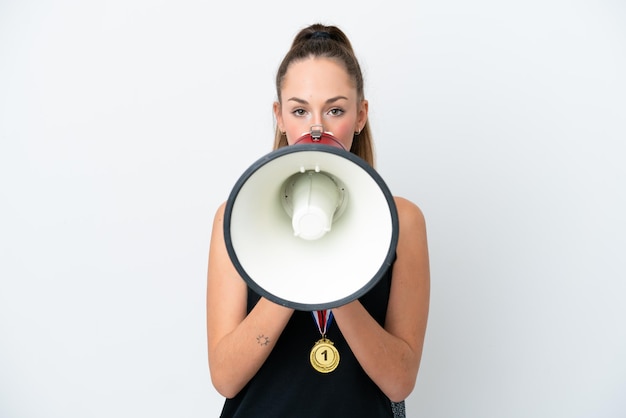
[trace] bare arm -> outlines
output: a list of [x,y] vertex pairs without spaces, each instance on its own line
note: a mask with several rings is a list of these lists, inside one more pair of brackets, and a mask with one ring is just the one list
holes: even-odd
[[430,281],[428,251],[424,218],[419,208],[405,199],[395,198],[398,209],[400,230],[397,251],[397,259],[394,265],[392,283],[385,327],[381,327],[369,314],[358,300],[333,310],[336,322],[359,362],[369,376],[393,402],[404,400],[414,388],[421,359],[429,307]]
[[207,281],[207,320],[208,358],[212,382],[219,393],[228,398],[234,397],[256,373],[270,353],[292,314],[293,310],[273,303],[262,297],[252,311],[246,316],[247,287],[230,260],[225,245],[223,231],[224,204],[216,211],[210,245]]

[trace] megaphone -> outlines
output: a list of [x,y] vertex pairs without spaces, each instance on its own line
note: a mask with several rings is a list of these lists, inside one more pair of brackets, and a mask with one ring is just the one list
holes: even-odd
[[226,203],[223,226],[226,248],[233,265],[250,288],[260,295],[278,304],[302,311],[330,309],[357,299],[373,288],[393,263],[398,239],[398,220],[397,209],[392,195],[382,178],[367,162],[343,148],[338,140],[329,133],[313,130],[303,136],[293,145],[280,148],[265,155],[250,166],[240,177],[233,188]]

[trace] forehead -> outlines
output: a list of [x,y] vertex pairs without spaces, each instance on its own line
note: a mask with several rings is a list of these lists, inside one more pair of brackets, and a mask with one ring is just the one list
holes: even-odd
[[319,94],[324,95],[326,94],[335,95],[341,92],[344,96],[349,94],[356,95],[356,88],[345,67],[338,61],[328,58],[309,58],[291,63],[284,77],[282,88],[282,96],[303,95],[309,96]]

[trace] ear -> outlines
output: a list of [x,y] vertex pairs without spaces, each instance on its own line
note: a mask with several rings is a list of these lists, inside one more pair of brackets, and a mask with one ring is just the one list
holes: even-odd
[[284,126],[284,122],[282,117],[281,106],[279,102],[274,102],[273,105],[273,111],[276,122],[277,127],[281,132],[285,132]]
[[365,125],[368,117],[368,114],[369,104],[367,100],[362,100],[359,106],[357,116],[357,124],[355,128],[355,132],[357,131],[361,131]]

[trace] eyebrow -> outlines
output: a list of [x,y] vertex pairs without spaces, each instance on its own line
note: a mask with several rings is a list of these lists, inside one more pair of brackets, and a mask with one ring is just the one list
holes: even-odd
[[[331,104],[340,100],[349,100],[347,97],[343,96],[336,96],[326,100],[326,104]],[[306,100],[295,97],[291,97],[286,101],[293,101],[303,105],[308,103]]]

